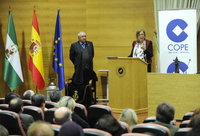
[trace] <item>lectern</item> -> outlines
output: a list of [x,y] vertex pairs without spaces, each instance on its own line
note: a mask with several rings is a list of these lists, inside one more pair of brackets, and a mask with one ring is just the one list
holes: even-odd
[[147,108],[147,63],[140,59],[141,58],[123,57],[108,57],[108,61],[109,81],[109,107],[117,109],[122,110],[126,108],[131,108],[135,110],[136,109]]

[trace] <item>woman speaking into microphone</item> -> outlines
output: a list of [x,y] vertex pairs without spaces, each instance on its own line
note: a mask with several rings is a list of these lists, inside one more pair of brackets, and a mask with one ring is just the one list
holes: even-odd
[[138,29],[136,32],[136,39],[138,40],[134,41],[133,41],[131,54],[127,57],[138,57],[148,63],[147,71],[150,72],[151,72],[151,67],[152,59],[151,59],[153,55],[153,50],[152,41],[146,39],[146,34],[144,30],[145,29]]

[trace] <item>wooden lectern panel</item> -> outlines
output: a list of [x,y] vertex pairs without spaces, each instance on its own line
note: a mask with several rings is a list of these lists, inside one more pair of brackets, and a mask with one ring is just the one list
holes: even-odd
[[123,57],[119,58],[108,58],[108,62],[109,64],[108,68],[109,74],[109,106],[112,108],[123,110],[123,109],[128,108],[136,109],[147,108],[147,63],[138,58],[130,58],[132,57],[126,58],[121,58]]

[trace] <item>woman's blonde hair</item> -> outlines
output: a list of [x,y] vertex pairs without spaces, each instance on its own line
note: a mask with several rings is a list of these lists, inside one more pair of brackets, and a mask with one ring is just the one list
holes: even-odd
[[74,112],[75,104],[76,104],[74,99],[70,96],[63,96],[60,100],[56,105],[55,107],[57,108],[62,107],[68,107],[72,113]]
[[131,132],[132,130],[136,124],[137,124],[138,120],[137,116],[134,110],[132,109],[124,109],[119,118],[119,121],[122,121],[128,124],[130,128]]

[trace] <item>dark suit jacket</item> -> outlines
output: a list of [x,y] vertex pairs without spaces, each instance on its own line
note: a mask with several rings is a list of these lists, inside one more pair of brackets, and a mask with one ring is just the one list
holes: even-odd
[[27,132],[28,128],[34,121],[33,117],[31,115],[19,113],[18,115],[19,115],[23,129],[24,129],[25,133]]
[[89,124],[75,113],[72,113],[72,121],[76,122],[78,124],[83,128],[90,128]]
[[[80,83],[84,83],[84,79],[85,79],[83,76],[82,59],[82,47],[79,42],[80,41],[76,42],[72,44],[71,43],[70,54],[70,59],[74,65],[75,71],[74,75],[73,76],[73,83],[79,82]],[[86,44],[88,52],[89,58],[89,62],[90,72],[88,74],[89,78],[92,79],[93,79],[94,74],[93,69],[93,62],[94,52],[93,43],[89,41],[86,41]]]

